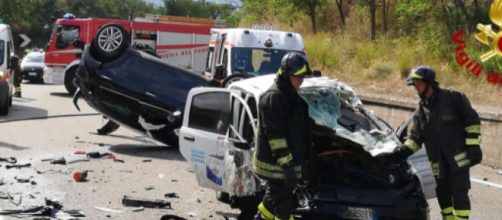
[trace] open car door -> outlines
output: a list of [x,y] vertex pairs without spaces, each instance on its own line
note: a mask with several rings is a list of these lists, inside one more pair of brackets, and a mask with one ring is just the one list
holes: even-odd
[[243,95],[236,91],[220,88],[195,88],[190,91],[186,104],[182,127],[180,131],[180,150],[185,159],[189,162],[194,170],[199,185],[205,187],[235,195],[243,196],[253,194],[258,186],[256,178],[252,175],[251,168],[254,140],[254,136],[256,129],[256,103],[250,95]]

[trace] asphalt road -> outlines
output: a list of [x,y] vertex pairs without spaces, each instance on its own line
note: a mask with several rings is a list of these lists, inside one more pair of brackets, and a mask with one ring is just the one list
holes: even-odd
[[[79,103],[82,111],[78,112],[72,102],[72,97],[66,95],[64,86],[54,85],[26,84],[22,84],[23,98],[16,98],[8,115],[0,117],[0,157],[17,157],[18,164],[31,163],[31,167],[18,169],[6,169],[7,163],[0,163],[0,178],[5,184],[0,186],[0,195],[10,194],[14,200],[0,199],[0,209],[19,209],[46,204],[44,198],[53,198],[61,201],[65,209],[78,209],[83,211],[88,219],[159,219],[166,214],[175,214],[188,219],[224,219],[223,216],[235,217],[239,210],[233,210],[228,206],[217,201],[214,191],[198,187],[195,177],[177,149],[162,145],[124,128],[120,128],[110,136],[100,136],[95,133],[97,128],[103,125],[102,117],[89,107],[82,99]],[[172,209],[146,208],[142,211],[133,212],[133,207],[122,206],[123,195],[156,199],[164,199],[164,194],[175,192],[180,198],[170,198]],[[111,153],[118,159],[124,160],[125,163],[115,162],[111,159],[93,159],[88,162],[80,162],[64,165],[55,165],[42,159],[63,157],[68,161],[87,158],[86,156],[75,154],[76,151]],[[75,182],[72,177],[75,171],[91,170],[86,182]],[[16,179],[28,178],[37,184],[18,183]],[[42,119],[11,121],[17,119],[38,118]],[[107,208],[115,211],[101,211],[96,208]],[[12,217],[0,215],[0,219],[11,219]],[[13,204],[18,202],[21,197],[20,205]]]
[[[224,217],[235,217],[238,211],[218,202],[213,191],[198,187],[195,177],[177,149],[168,147],[146,138],[125,128],[121,128],[109,136],[100,136],[95,134],[97,128],[103,125],[102,117],[84,103],[83,99],[79,103],[82,111],[78,112],[72,104],[72,98],[67,95],[63,86],[53,85],[28,84],[23,85],[23,98],[16,98],[8,116],[0,116],[0,157],[17,157],[18,164],[31,163],[31,167],[18,169],[6,169],[7,163],[0,162],[0,182],[4,182],[0,187],[0,209],[23,209],[28,207],[45,205],[44,198],[52,198],[61,201],[65,209],[78,209],[83,211],[88,219],[159,219],[166,214],[174,214],[189,219],[224,219]],[[476,179],[472,184],[471,196],[473,211],[470,219],[502,219],[502,174],[496,174],[499,170],[477,165],[472,171],[471,176]],[[175,192],[180,198],[170,198],[172,208],[146,208],[140,211],[122,205],[122,199],[124,195],[157,199],[164,199],[164,194]],[[85,155],[74,154],[77,151],[111,153],[118,159],[124,160],[125,163],[115,162],[111,159],[92,159],[87,162],[80,162],[64,165],[55,165],[42,159],[64,157],[67,161],[85,159]],[[87,182],[75,182],[72,177],[74,172],[90,170]],[[435,199],[430,199],[431,219],[440,219],[439,210]],[[30,183],[19,183],[17,179],[29,179]],[[19,219],[13,217],[0,215],[0,219]],[[478,180],[487,180],[490,185],[480,184]],[[1,199],[9,194],[13,199]],[[104,212],[99,208],[112,209]]]

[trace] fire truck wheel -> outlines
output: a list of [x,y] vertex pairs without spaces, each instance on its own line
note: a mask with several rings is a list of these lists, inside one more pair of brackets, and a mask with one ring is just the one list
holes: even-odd
[[227,88],[231,83],[244,79],[248,78],[251,76],[246,74],[242,74],[238,73],[240,74],[233,74],[225,78],[221,85],[223,88]]
[[76,74],[78,67],[74,66],[76,67],[73,67],[68,70],[67,71],[64,78],[64,84],[66,89],[70,95],[73,95],[75,92],[78,86],[78,79],[76,76]]
[[107,24],[100,28],[93,40],[91,47],[91,51],[96,58],[101,61],[109,61],[114,59],[120,56],[129,46],[129,39],[127,31],[125,30],[123,26],[116,24]]

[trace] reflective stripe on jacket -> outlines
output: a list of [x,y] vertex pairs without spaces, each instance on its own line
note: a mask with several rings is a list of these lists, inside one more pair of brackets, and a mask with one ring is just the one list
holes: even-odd
[[284,178],[283,173],[283,168],[289,166],[294,166],[298,178],[302,178],[302,165],[306,159],[310,141],[308,126],[308,105],[293,89],[279,83],[279,85],[275,84],[266,92],[262,96],[259,103],[258,131],[253,166],[254,173],[261,178],[268,180],[279,180]]

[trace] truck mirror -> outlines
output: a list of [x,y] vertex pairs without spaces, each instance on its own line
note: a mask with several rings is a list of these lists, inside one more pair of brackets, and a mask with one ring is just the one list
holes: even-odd
[[78,48],[83,49],[85,44],[80,40],[74,40],[72,44],[75,48]]
[[314,70],[313,73],[314,78],[315,77],[319,77],[323,75],[322,74],[320,70]]
[[215,72],[213,76],[214,79],[218,80],[222,80],[226,77],[225,68],[223,65],[217,65],[215,68]]

